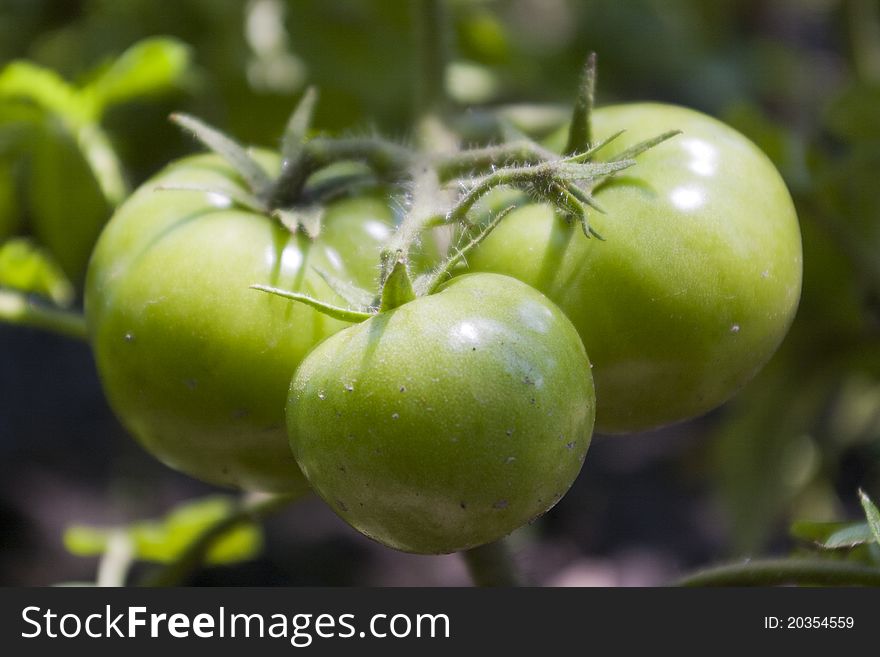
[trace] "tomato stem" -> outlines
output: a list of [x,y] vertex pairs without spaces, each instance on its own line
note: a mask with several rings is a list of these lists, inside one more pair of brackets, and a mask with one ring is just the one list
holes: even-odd
[[764,559],[717,566],[703,570],[679,580],[675,585],[689,587],[726,586],[766,586],[792,584],[808,586],[880,586],[880,569],[839,561],[812,559]]
[[416,48],[416,59],[417,65],[414,71],[414,97],[416,124],[420,123],[443,108],[447,101],[445,85],[445,76],[448,48],[449,22],[445,0],[419,0],[413,4],[413,27],[412,32]]
[[42,329],[84,341],[88,339],[88,335],[85,318],[82,314],[75,312],[37,303],[24,294],[8,290],[0,290],[0,321],[23,326],[28,326]]
[[575,101],[571,123],[569,128],[568,139],[564,152],[569,155],[584,151],[589,149],[592,141],[592,129],[591,120],[594,103],[597,74],[597,60],[596,53],[592,52],[588,56],[580,86]]
[[481,587],[514,587],[523,585],[522,577],[519,573],[506,541],[504,539],[466,550],[461,553],[474,584]]

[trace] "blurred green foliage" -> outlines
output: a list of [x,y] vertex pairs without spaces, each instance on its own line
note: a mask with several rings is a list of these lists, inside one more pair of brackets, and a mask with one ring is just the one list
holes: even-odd
[[[105,553],[112,538],[121,534],[131,542],[133,558],[144,561],[166,564],[179,560],[187,549],[208,530],[235,513],[237,506],[234,498],[214,496],[190,501],[174,509],[162,520],[136,522],[127,527],[105,528],[77,525],[68,528],[64,536],[64,543],[68,550],[79,556],[97,556]],[[210,548],[205,556],[206,563],[214,565],[234,563],[254,558],[262,549],[262,533],[258,525],[252,522],[244,522],[224,533]]]
[[[453,102],[478,106],[465,116],[478,125],[481,107],[526,119],[518,125],[546,134],[563,119],[588,51],[599,53],[599,102],[653,99],[688,105],[722,118],[755,140],[782,171],[797,204],[803,232],[805,272],[802,305],[789,336],[770,366],[731,403],[696,426],[707,434],[702,451],[681,468],[710,486],[728,522],[725,531],[732,554],[758,552],[785,538],[791,520],[816,522],[859,516],[856,488],[880,497],[880,7],[874,0],[509,0],[452,0],[449,7],[455,31],[445,85]],[[39,68],[52,97],[22,107],[0,106],[0,203],[0,238],[28,232],[37,243],[14,242],[16,251],[0,251],[0,262],[25,252],[35,263],[47,247],[58,264],[35,264],[31,290],[53,296],[50,272],[60,266],[74,281],[82,273],[76,266],[114,201],[89,161],[81,126],[98,126],[118,155],[130,184],[137,184],[169,160],[195,148],[166,118],[172,109],[194,114],[249,143],[275,144],[290,110],[308,83],[321,89],[315,127],[328,132],[380,130],[402,140],[411,136],[418,45],[410,29],[411,4],[392,0],[175,0],[0,0],[0,64],[22,59]],[[57,226],[74,219],[86,226],[70,260],[52,237]],[[832,534],[794,533],[830,544],[865,529],[835,525]],[[100,206],[95,217],[69,217],[70,204]],[[172,38],[157,56],[155,41],[132,53],[131,45],[159,35]],[[40,125],[40,140],[22,135],[21,124]],[[86,108],[80,96],[97,97],[107,112]],[[169,86],[175,93],[146,100],[145,92]],[[25,142],[29,158],[14,157]]]

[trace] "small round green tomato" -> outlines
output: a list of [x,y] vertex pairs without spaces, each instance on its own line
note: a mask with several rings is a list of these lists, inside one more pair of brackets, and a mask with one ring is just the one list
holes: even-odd
[[556,306],[537,291],[513,279],[488,273],[455,278],[436,294],[423,297],[340,332],[322,343],[305,359],[293,377],[286,411],[293,452],[312,487],[344,520],[369,537],[393,548],[416,553],[448,553],[496,540],[551,508],[569,488],[581,468],[591,437],[594,417],[594,396],[589,361],[575,329]]
[[[217,156],[203,155],[174,163],[140,188],[117,212],[102,234],[89,266],[85,305],[98,370],[111,405],[123,423],[150,452],[166,464],[208,482],[254,490],[293,492],[308,490],[290,451],[284,421],[284,407],[291,374],[316,343],[347,325],[300,305],[248,288],[257,283],[304,292],[337,304],[341,302],[316,272],[316,268],[365,287],[374,287],[379,253],[393,226],[393,214],[385,202],[367,196],[339,201],[327,208],[323,231],[313,243],[303,234],[294,235],[266,216],[234,208],[223,195],[196,191],[162,190],[156,187],[188,185],[227,190],[242,183]],[[277,168],[277,158],[261,154],[267,169]]]
[[569,226],[546,205],[529,205],[510,214],[468,258],[470,269],[511,275],[539,289],[560,306],[578,330],[593,363],[597,398],[597,429],[606,432],[625,432],[649,429],[697,416],[723,403],[765,364],[785,335],[796,311],[801,288],[802,264],[801,238],[793,204],[782,178],[762,152],[741,134],[709,116],[681,107],[653,104],[632,104],[603,108],[593,112],[594,134],[600,140],[622,129],[627,131],[601,153],[604,158],[667,130],[678,129],[683,133],[639,156],[636,164],[594,195],[606,214],[591,213],[591,223],[606,240],[586,239],[578,226]]

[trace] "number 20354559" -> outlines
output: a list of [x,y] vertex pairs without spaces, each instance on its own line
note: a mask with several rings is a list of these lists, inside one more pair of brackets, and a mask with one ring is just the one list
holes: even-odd
[[854,618],[850,616],[789,616],[785,617],[771,616],[764,616],[764,629],[852,629],[854,626]]

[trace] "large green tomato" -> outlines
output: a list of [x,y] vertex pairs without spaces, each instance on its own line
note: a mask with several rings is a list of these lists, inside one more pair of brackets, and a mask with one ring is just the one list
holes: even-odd
[[[172,467],[209,482],[264,491],[304,491],[307,487],[288,447],[284,408],[291,374],[315,344],[347,325],[302,306],[248,288],[255,282],[297,291],[342,304],[315,270],[322,270],[364,287],[374,288],[380,247],[390,232],[394,217],[386,202],[369,196],[337,201],[327,209],[322,234],[313,242],[300,233],[295,236],[267,216],[234,208],[223,195],[194,191],[156,190],[160,186],[186,185],[225,189],[243,186],[228,166],[215,155],[202,155],[172,164],[134,193],[109,222],[101,236],[89,266],[85,304],[88,324],[98,368],[109,402],[123,423],[151,453]],[[277,170],[277,159],[264,153],[261,158],[267,169]]]
[[588,358],[573,326],[552,302],[535,290],[511,278],[489,274],[458,277],[435,294],[415,300],[338,333],[318,346],[303,362],[293,377],[286,413],[293,452],[314,489],[347,522],[366,535],[390,547],[417,553],[448,553],[496,540],[551,508],[569,488],[580,469],[590,441],[594,417],[594,393]]
[[591,213],[592,224],[606,241],[585,238],[578,226],[569,226],[545,205],[529,205],[510,214],[468,258],[470,270],[509,274],[541,290],[561,307],[577,328],[594,365],[597,400],[597,429],[606,432],[639,431],[701,415],[725,401],[760,369],[780,344],[796,311],[801,288],[802,262],[801,240],[795,210],[785,184],[769,160],[747,138],[713,118],[685,108],[658,104],[631,104],[602,108],[593,113],[594,133],[599,140],[623,129],[627,131],[602,153],[606,157],[667,130],[678,129],[683,133],[639,156],[636,165],[596,192],[596,201],[608,214]]

